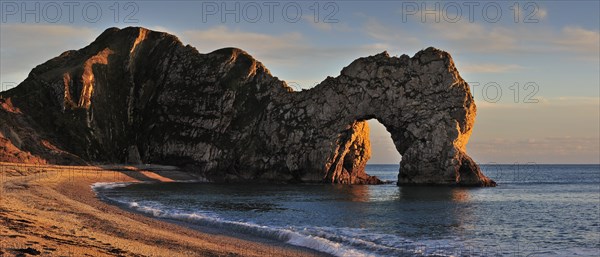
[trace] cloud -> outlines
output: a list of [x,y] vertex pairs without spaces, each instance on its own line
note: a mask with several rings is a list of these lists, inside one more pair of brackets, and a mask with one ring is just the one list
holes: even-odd
[[315,20],[314,15],[306,15],[308,16],[303,16],[303,20],[315,29],[326,32],[338,31],[343,32],[347,32],[354,31],[347,24],[339,22],[329,22],[321,21],[315,22]]
[[320,30],[325,31],[331,31],[333,30],[333,26],[329,23],[319,22],[309,22],[311,21],[307,22],[312,26]]
[[[517,55],[548,53],[563,53],[590,60],[597,61],[600,54],[600,31],[573,26],[568,26],[561,28],[548,27],[540,23],[531,24],[515,23],[502,24],[498,23],[470,22],[469,19],[462,19],[455,22],[447,22],[442,18],[438,23],[432,18],[422,22],[420,14],[408,16],[408,20],[401,25],[411,24],[413,29],[409,32],[401,30],[407,26],[386,26],[382,24],[374,17],[366,17],[362,31],[367,36],[382,43],[398,42],[419,44],[425,40],[449,47],[452,52],[465,53],[488,53]],[[547,11],[540,8],[531,18],[541,20],[547,17]],[[445,14],[439,13],[440,18]]]
[[308,61],[315,63],[328,59],[344,57],[350,54],[354,56],[362,54],[373,54],[385,50],[385,45],[379,44],[368,44],[351,46],[327,45],[316,45],[312,43],[310,39],[298,32],[290,32],[273,35],[262,33],[244,31],[237,29],[233,29],[224,25],[221,25],[203,30],[186,30],[181,33],[182,40],[196,47],[201,52],[211,52],[217,49],[230,46],[240,48],[248,52],[259,60],[272,64],[283,65],[306,65]]
[[223,25],[203,29],[189,30],[177,33],[183,41],[195,47],[201,52],[207,53],[225,47],[236,47],[244,50],[263,63],[276,76],[289,82],[294,82],[301,87],[306,89],[323,80],[328,76],[336,76],[342,68],[358,57],[371,55],[379,53],[387,49],[387,45],[379,44],[360,44],[340,45],[336,43],[316,43],[310,38],[299,32],[292,31],[276,34],[269,34],[238,29]]
[[511,52],[516,50],[518,42],[518,38],[513,35],[514,33],[511,29],[500,27],[487,28],[480,24],[476,23],[471,23],[467,21],[459,21],[461,22],[451,23],[442,22],[436,23],[427,23],[425,27],[434,38],[444,40],[461,52],[487,52],[496,51]]
[[504,65],[502,64],[485,63],[483,64],[470,65],[460,66],[459,70],[464,73],[504,73],[523,69],[525,68],[519,65],[511,64]]
[[552,42],[564,50],[580,52],[584,54],[595,54],[594,58],[598,58],[598,54],[600,51],[600,33],[597,31],[586,30],[586,29],[579,27],[569,27],[571,26],[563,28],[559,37]]
[[398,28],[392,28],[385,25],[373,18],[368,18],[363,27],[363,31],[372,38],[385,42],[385,45],[401,45],[407,48],[412,47],[418,47],[422,45],[420,40],[416,37],[410,36],[402,31]]
[[0,74],[3,82],[12,82],[19,83],[25,79],[29,71],[36,66],[68,50],[78,49],[88,44],[93,41],[96,35],[101,33],[90,28],[59,25],[19,24],[0,24],[0,37],[1,53],[0,64],[1,70]]
[[[560,108],[570,107],[583,108],[595,107],[598,110],[600,110],[600,97],[565,96],[555,97],[534,96],[530,99],[539,101],[536,103],[521,103],[523,102],[516,103],[508,101],[513,99],[506,99],[507,101],[492,103],[484,100],[479,97],[476,98],[476,104],[479,109],[527,109],[531,110],[535,109]],[[513,96],[507,95],[508,98]],[[598,114],[600,111],[596,111]]]
[[[375,43],[358,45],[354,44],[343,46],[335,44],[318,44],[314,43],[302,33],[292,31],[278,34],[246,31],[223,25],[202,29],[181,31],[169,27],[155,26],[150,29],[166,32],[178,36],[183,42],[188,43],[205,53],[226,47],[237,47],[243,49],[265,64],[269,68],[276,70],[278,75],[289,81],[298,81],[306,88],[311,87],[317,81],[322,81],[327,75],[334,75],[357,56],[365,56],[378,53],[387,49],[387,45]],[[79,49],[87,45],[103,31],[87,27],[62,25],[18,24],[0,24],[0,37],[1,42],[0,55],[0,77],[3,82],[10,82],[19,83],[24,80],[32,68],[68,50]],[[338,24],[334,24],[332,29],[336,30],[345,26]]]
[[154,31],[164,32],[173,35],[178,36],[176,32],[173,30],[169,28],[161,26],[152,26],[147,28]]
[[592,97],[570,96],[560,96],[562,97],[547,98],[543,99],[546,100],[541,102],[545,103],[563,106],[572,106],[591,105],[595,105],[599,107],[600,107],[600,97]]
[[468,149],[475,159],[482,162],[492,161],[505,163],[520,162],[554,163],[558,162],[573,163],[597,163],[600,156],[598,148],[598,138],[600,134],[600,97],[591,96],[587,97],[575,96],[549,97],[535,96],[541,101],[537,104],[519,103],[513,103],[513,95],[509,94],[503,103],[487,103],[477,96],[476,99],[478,109],[475,125]]
[[481,163],[491,162],[502,163],[525,163],[529,162],[540,163],[600,163],[600,138],[594,137],[555,136],[557,137],[508,138],[498,138],[486,140],[480,140],[472,139],[468,146],[468,151],[478,158]]
[[273,35],[243,31],[230,28],[224,25],[220,25],[206,30],[188,30],[183,32],[182,37],[193,42],[199,42],[195,46],[204,49],[213,49],[221,48],[228,45],[242,48],[261,53],[267,53],[268,51],[285,49],[289,50],[306,49],[305,44],[306,40],[302,34],[297,32],[291,32],[278,35]]
[[539,19],[540,20],[545,20],[548,15],[548,11],[546,9],[542,8],[541,7],[535,15],[537,16],[535,17]]

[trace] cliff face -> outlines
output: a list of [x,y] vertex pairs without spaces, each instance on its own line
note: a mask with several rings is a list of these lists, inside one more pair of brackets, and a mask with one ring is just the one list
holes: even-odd
[[[0,114],[0,141],[13,148],[0,146],[0,161],[28,160],[35,157],[42,162],[64,163],[83,162],[132,162],[155,163],[185,166],[214,181],[313,181],[350,184],[379,183],[378,179],[365,174],[364,168],[370,156],[369,131],[366,119],[376,119],[387,128],[402,158],[399,184],[432,184],[478,186],[491,186],[496,184],[484,176],[464,150],[473,126],[476,109],[467,84],[459,75],[449,54],[431,47],[413,56],[389,57],[386,53],[358,59],[342,70],[341,75],[335,78],[329,77],[313,89],[295,92],[244,51],[232,48],[221,49],[208,54],[200,54],[192,46],[183,46],[175,36],[141,28],[111,29],[103,33],[90,45],[77,51],[69,51],[33,69],[27,79],[15,88],[2,94]],[[23,157],[14,157],[16,151]]]

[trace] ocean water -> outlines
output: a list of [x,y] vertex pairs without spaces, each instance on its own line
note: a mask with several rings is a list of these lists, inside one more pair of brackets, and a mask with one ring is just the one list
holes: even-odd
[[381,185],[266,185],[212,184],[187,182],[130,184],[126,183],[98,183],[93,186],[99,197],[130,209],[163,219],[239,232],[306,247],[338,256],[600,256],[600,165],[554,165],[522,164],[518,165],[482,165],[484,173],[499,183],[496,188],[399,187],[394,184],[398,173],[398,165],[368,165],[366,172],[393,183]]

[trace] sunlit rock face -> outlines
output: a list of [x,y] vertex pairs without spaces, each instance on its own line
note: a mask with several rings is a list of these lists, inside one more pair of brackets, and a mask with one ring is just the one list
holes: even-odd
[[[329,77],[312,89],[295,92],[282,81],[272,76],[266,68],[244,51],[233,48],[222,49],[206,54],[199,54],[192,46],[185,46],[174,36],[141,28],[111,29],[105,31],[90,45],[77,51],[69,51],[33,69],[28,78],[16,88],[3,94],[20,113],[0,110],[0,119],[19,119],[17,126],[30,128],[17,130],[15,134],[30,132],[28,144],[21,144],[21,151],[44,157],[49,162],[62,163],[74,161],[156,163],[186,167],[213,181],[316,182],[352,184],[374,184],[382,182],[363,171],[370,156],[369,129],[366,120],[375,118],[387,128],[402,159],[398,183],[473,186],[491,186],[496,184],[481,173],[478,166],[466,153],[465,147],[473,127],[476,108],[468,86],[459,75],[449,54],[433,48],[423,50],[411,58],[407,56],[391,57],[386,53],[358,59],[347,67],[335,78]],[[42,140],[52,145],[53,150],[40,144]],[[69,153],[59,159],[53,152]],[[0,162],[4,156],[0,150]]]

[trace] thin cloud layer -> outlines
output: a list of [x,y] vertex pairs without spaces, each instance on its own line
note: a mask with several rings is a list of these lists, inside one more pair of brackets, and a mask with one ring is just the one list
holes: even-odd
[[535,138],[511,139],[502,138],[486,140],[474,140],[469,143],[468,149],[480,163],[520,163],[522,164],[530,162],[539,163],[564,163],[566,159],[571,163],[600,163],[600,138],[596,137],[580,137],[564,136],[562,137],[549,137]]
[[502,73],[525,69],[520,65],[512,64],[502,65],[504,64],[484,63],[486,64],[471,65],[467,65],[463,66],[457,65],[458,66],[461,73]]
[[351,53],[358,54],[367,52],[372,54],[384,50],[380,44],[371,44],[348,47],[340,47],[333,45],[316,45],[308,38],[304,34],[297,32],[290,32],[273,35],[264,33],[250,32],[234,29],[224,25],[220,25],[202,30],[189,30],[183,31],[181,37],[183,41],[194,46],[201,52],[209,52],[228,46],[240,48],[248,52],[259,59],[269,63],[302,65],[307,63],[302,63],[303,58],[313,59],[313,62],[318,62],[320,58],[329,58]]
[[92,42],[99,32],[93,29],[85,27],[78,27],[63,25],[18,24],[0,24],[0,45],[1,45],[0,72],[3,82],[19,83],[24,80],[31,69],[40,64],[68,50],[79,49],[87,45]]

